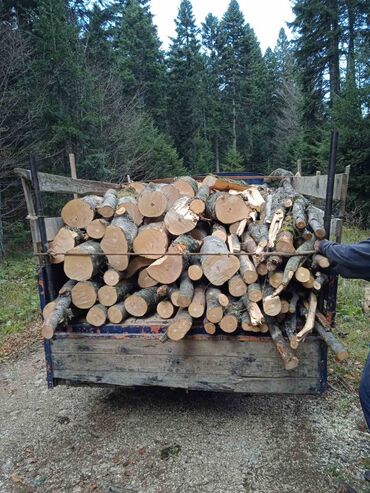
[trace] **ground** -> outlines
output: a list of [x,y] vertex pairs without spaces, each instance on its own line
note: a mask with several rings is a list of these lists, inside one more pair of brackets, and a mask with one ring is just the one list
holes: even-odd
[[[364,470],[370,467],[370,435],[364,431],[357,395],[358,381],[367,352],[367,343],[370,339],[370,321],[361,311],[364,282],[340,280],[337,334],[350,349],[350,360],[340,365],[330,360],[330,389],[324,396],[316,397],[256,396],[175,391],[162,389],[118,390],[98,388],[82,388],[58,387],[51,391],[46,388],[45,368],[37,318],[37,296],[34,286],[34,263],[29,255],[13,257],[0,265],[0,390],[0,493],[52,492],[95,493],[239,493],[253,492],[289,493],[370,492],[370,486],[362,478]],[[367,235],[347,228],[347,242]],[[353,486],[354,490],[345,489],[344,484]]]

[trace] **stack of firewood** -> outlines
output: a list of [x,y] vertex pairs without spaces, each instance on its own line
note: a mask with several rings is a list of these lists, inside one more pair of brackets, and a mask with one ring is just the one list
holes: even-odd
[[314,329],[318,294],[328,277],[323,271],[330,265],[326,258],[313,252],[315,239],[325,237],[321,211],[308,202],[302,195],[296,193],[292,185],[292,173],[277,169],[271,176],[271,187],[250,185],[209,175],[200,183],[189,177],[181,177],[169,183],[129,183],[116,190],[107,190],[104,197],[90,196],[74,199],[66,203],[61,213],[65,226],[60,229],[50,247],[52,263],[64,263],[64,272],[70,280],[62,287],[57,298],[44,308],[43,336],[51,339],[58,324],[74,317],[85,317],[89,324],[99,327],[108,322],[118,325],[130,317],[147,317],[156,313],[168,323],[167,334],[171,340],[180,340],[190,331],[195,321],[200,321],[207,333],[232,333],[239,330],[256,333],[270,333],[282,356],[286,368],[295,368],[298,360],[285,341],[284,334],[289,338],[291,348],[296,349],[300,342]]

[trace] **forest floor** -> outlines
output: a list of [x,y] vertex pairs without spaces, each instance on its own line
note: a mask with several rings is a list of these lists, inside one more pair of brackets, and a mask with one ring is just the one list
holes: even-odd
[[[340,491],[370,492],[370,485],[362,479],[364,470],[370,467],[370,436],[364,429],[357,395],[358,381],[367,353],[367,343],[370,339],[370,320],[361,311],[364,282],[340,280],[336,334],[348,347],[351,359],[339,365],[330,359],[329,366],[330,385],[327,394],[317,397],[255,396],[176,391],[163,389],[117,390],[59,387],[51,391],[46,388],[45,369],[37,316],[38,303],[34,275],[34,262],[30,255],[14,256],[0,265],[0,414],[3,418],[0,425],[0,491],[6,493],[70,492],[75,493],[189,493],[216,492],[326,493]],[[366,236],[366,232],[347,228],[345,242],[355,241]],[[344,484],[351,485],[355,490],[345,489]]]

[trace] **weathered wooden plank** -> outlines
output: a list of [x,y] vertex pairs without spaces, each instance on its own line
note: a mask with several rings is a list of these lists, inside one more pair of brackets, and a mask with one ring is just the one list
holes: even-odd
[[[52,241],[55,237],[60,228],[64,225],[64,223],[61,217],[45,217],[45,223],[47,238],[48,242]],[[33,240],[37,243],[41,242],[40,235],[38,227],[37,222],[30,220],[30,226]]]
[[[317,198],[324,199],[326,198],[327,179],[327,175],[319,174],[315,176],[297,176],[293,178],[293,185],[296,191],[302,194]],[[334,190],[333,199],[336,200],[343,200],[343,190],[346,189],[343,185],[344,182],[348,182],[348,176],[344,174],[335,174]]]
[[101,372],[97,374],[92,374],[88,372],[76,372],[65,370],[56,370],[54,373],[55,378],[60,379],[67,380],[66,383],[77,384],[81,382],[85,383],[115,385],[124,387],[147,386],[154,386],[205,391],[213,391],[234,392],[256,394],[319,394],[322,390],[320,383],[316,378],[297,378],[292,376],[284,378],[249,378],[238,376],[230,376],[226,382],[225,376],[214,375],[211,379],[209,375],[198,375],[194,378],[188,378],[170,374],[149,373],[144,375],[135,373],[113,372]]
[[[40,172],[38,172],[39,182],[41,192],[70,193],[75,193],[79,195],[93,194],[102,195],[110,188],[118,189],[122,188],[119,184],[115,184],[106,182],[100,182],[91,180],[77,179],[69,177]],[[31,174],[29,170],[21,168],[15,168],[14,173],[30,182],[31,182]]]

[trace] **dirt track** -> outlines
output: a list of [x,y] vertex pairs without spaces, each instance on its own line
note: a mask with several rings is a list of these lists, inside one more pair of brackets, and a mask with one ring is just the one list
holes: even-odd
[[332,391],[322,398],[268,397],[202,393],[155,389],[144,389],[127,391],[96,388],[73,388],[59,387],[51,391],[46,389],[43,356],[41,349],[1,366],[0,414],[2,418],[0,428],[0,492],[10,492],[173,493],[244,493],[249,492],[268,493],[323,493],[336,492],[341,482],[346,481],[360,492],[370,491],[369,484],[363,481],[364,459],[370,457],[370,436],[358,430],[361,414],[355,397]]

